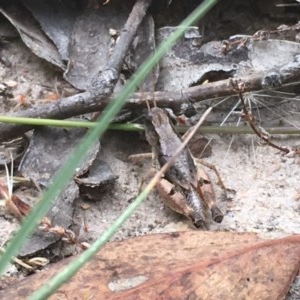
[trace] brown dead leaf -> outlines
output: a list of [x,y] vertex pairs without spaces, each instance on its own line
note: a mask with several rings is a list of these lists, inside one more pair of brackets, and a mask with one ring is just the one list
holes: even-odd
[[[261,240],[255,234],[243,233],[215,232],[192,232],[150,235],[107,244],[99,253],[50,299],[101,299],[121,299],[273,299],[281,299],[286,293],[299,267],[300,255],[300,236],[296,235],[276,240]],[[39,286],[44,283],[70,260],[66,260],[26,279],[0,292],[0,299],[24,299]]]
[[4,198],[5,200],[5,204],[7,211],[11,213],[20,220],[30,212],[31,207],[17,196],[14,194],[10,194],[6,185],[1,182],[0,183],[0,196]]

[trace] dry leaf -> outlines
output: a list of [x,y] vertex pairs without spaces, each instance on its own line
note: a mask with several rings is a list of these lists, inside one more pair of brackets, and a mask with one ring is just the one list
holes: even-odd
[[31,207],[17,196],[14,194],[10,194],[10,193],[6,185],[1,182],[0,183],[0,196],[4,198],[5,200],[5,205],[7,210],[20,220],[30,212]]
[[[192,232],[150,235],[108,244],[82,269],[50,299],[99,299],[101,294],[101,299],[223,299],[282,299],[289,288],[290,284],[299,268],[300,254],[300,236],[293,236],[276,240],[261,240],[255,234],[243,233],[215,232]],[[0,292],[0,299],[24,299],[39,286],[44,283],[70,260],[66,260],[26,279]]]

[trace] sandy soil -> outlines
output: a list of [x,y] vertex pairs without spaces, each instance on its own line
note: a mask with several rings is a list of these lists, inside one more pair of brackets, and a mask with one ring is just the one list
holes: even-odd
[[[226,186],[235,192],[228,193],[228,199],[222,199],[220,189],[216,185],[217,201],[225,216],[221,225],[209,220],[209,230],[240,231],[256,232],[265,237],[276,237],[300,232],[300,221],[299,217],[300,203],[299,171],[300,157],[286,157],[269,147],[261,145],[254,135],[236,136],[232,141],[232,136],[204,135],[210,142],[212,153],[206,160],[216,166]],[[132,154],[147,152],[150,149],[141,133],[107,132],[102,141],[101,153],[102,157],[119,177],[115,184],[104,190],[100,200],[96,202],[88,201],[81,199],[76,203],[76,210],[74,220],[77,225],[81,226],[84,213],[80,207],[81,203],[88,203],[90,208],[85,211],[85,216],[88,232],[84,232],[82,226],[79,233],[79,238],[90,242],[99,236],[120,214],[138,193],[139,185],[151,166],[151,160],[145,161],[137,165],[128,161],[127,157]],[[0,65],[0,84],[12,80],[17,84],[9,90],[9,95],[2,96],[1,107],[2,114],[10,111],[19,103],[20,95],[25,95],[27,100],[36,99],[43,101],[49,101],[48,93],[57,92],[61,95],[66,95],[75,91],[62,80],[62,76],[32,54],[18,39],[4,46],[1,53],[11,62],[10,66]],[[165,232],[193,228],[188,219],[175,213],[165,206],[156,191],[153,191],[146,201],[142,204],[116,235],[113,239],[123,239],[128,237],[157,232]],[[2,245],[18,226],[18,222],[2,211],[0,217],[0,240]],[[282,136],[274,138],[277,144],[288,146],[297,146],[299,142],[299,136]],[[215,178],[210,170],[211,179]]]

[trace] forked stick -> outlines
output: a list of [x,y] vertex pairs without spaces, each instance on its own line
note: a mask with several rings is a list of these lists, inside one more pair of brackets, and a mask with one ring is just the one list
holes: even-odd
[[248,123],[256,135],[268,145],[284,153],[284,154],[288,154],[290,151],[288,148],[279,146],[270,141],[270,138],[260,130],[256,128],[255,124],[255,120],[253,116],[248,110],[246,106],[245,101],[243,95],[243,86],[244,86],[242,82],[240,83],[237,82],[232,80],[231,83],[234,88],[238,94],[241,102],[242,104],[243,113],[243,117]]

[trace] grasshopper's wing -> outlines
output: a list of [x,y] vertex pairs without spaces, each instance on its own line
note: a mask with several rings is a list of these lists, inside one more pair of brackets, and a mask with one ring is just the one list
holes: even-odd
[[[197,174],[197,170],[193,159],[189,151],[185,149],[175,160],[173,165],[170,168],[165,174],[165,176],[169,181],[175,185],[179,186],[188,191],[192,185],[196,189],[198,185]],[[165,164],[171,157],[169,156],[160,156],[159,159],[161,166]]]

